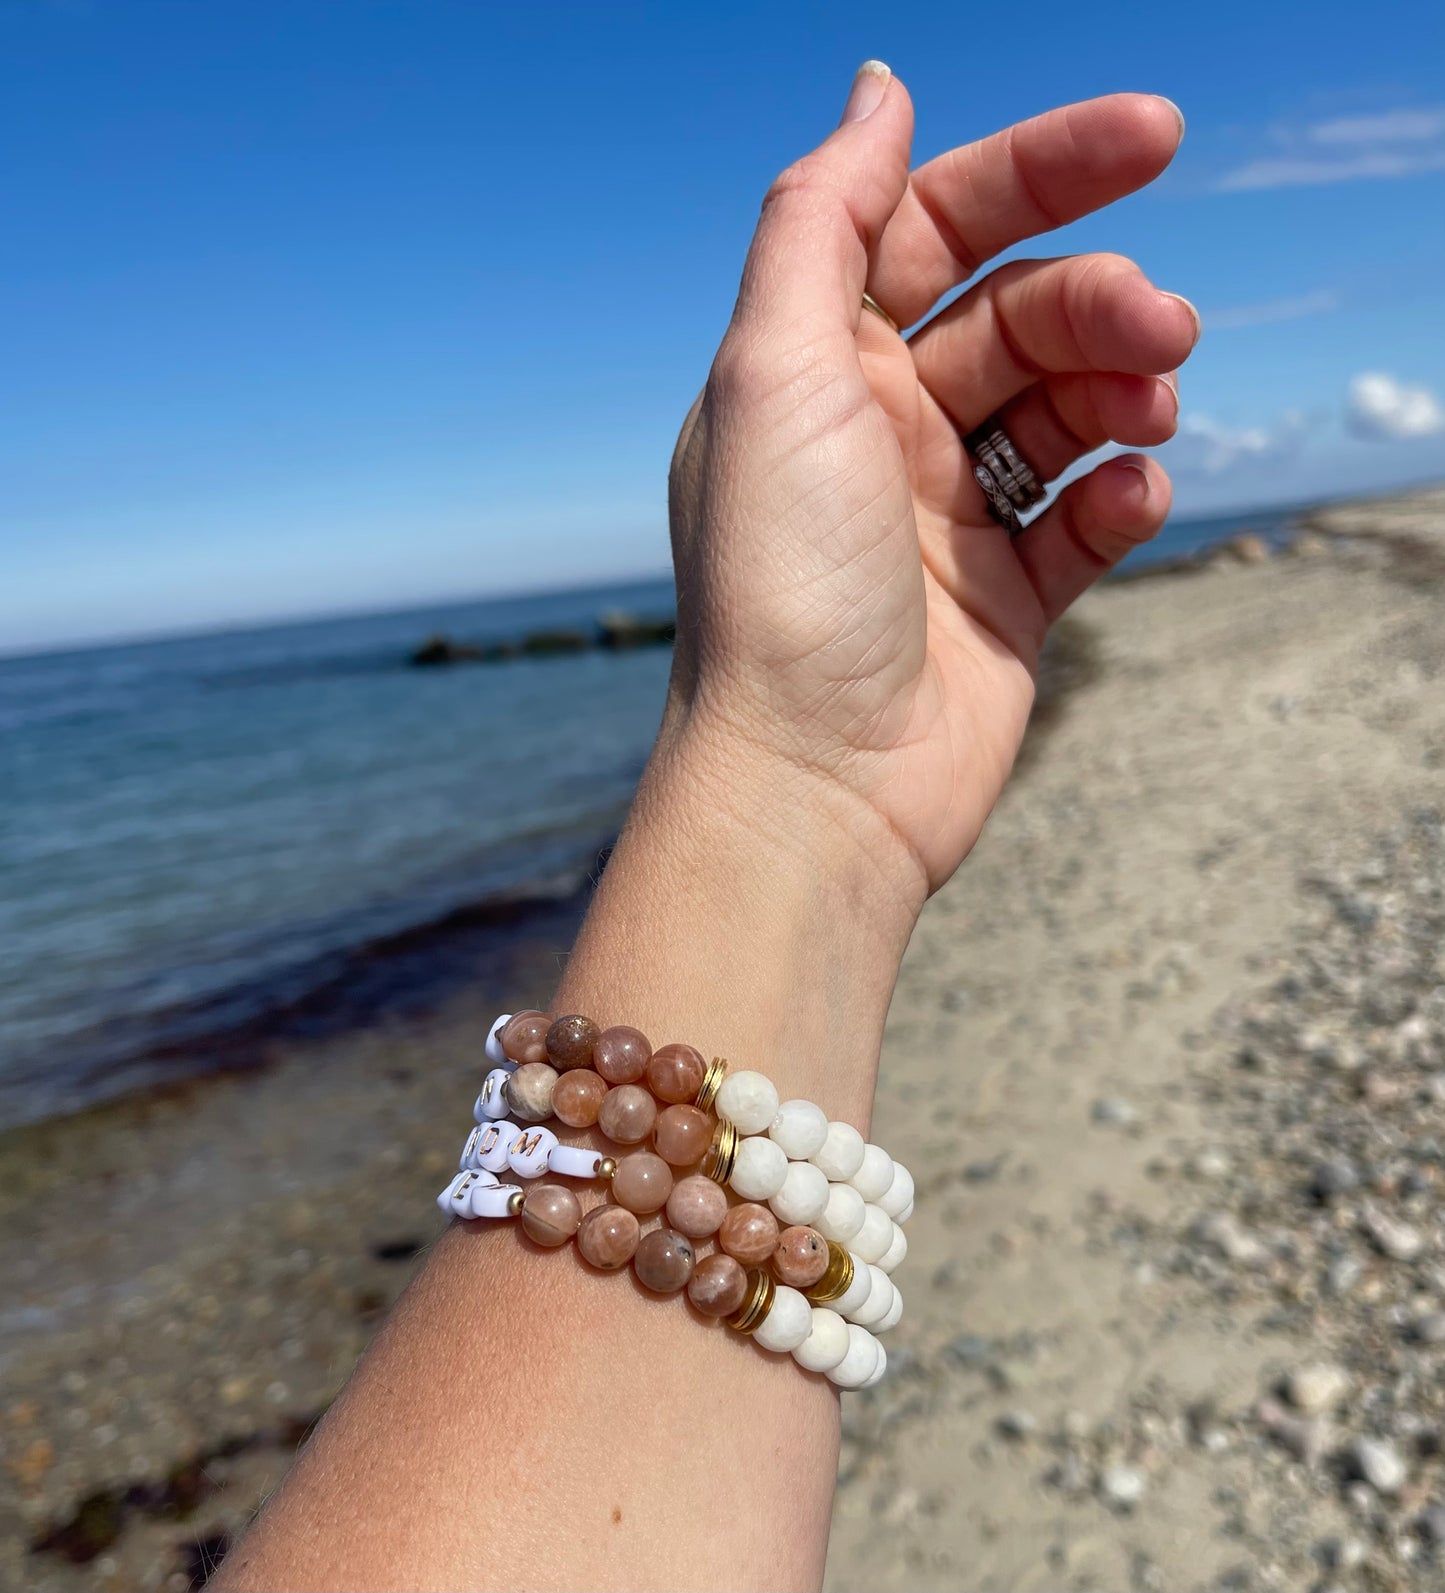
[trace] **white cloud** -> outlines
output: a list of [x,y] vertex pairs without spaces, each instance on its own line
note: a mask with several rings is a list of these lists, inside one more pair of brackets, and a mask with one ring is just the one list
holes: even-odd
[[1317,290],[1309,294],[1204,312],[1202,318],[1206,331],[1234,330],[1292,320],[1334,311],[1340,307],[1340,296],[1334,290]]
[[1308,130],[1308,136],[1313,142],[1331,145],[1363,145],[1383,143],[1415,142],[1432,140],[1445,134],[1445,105],[1417,110],[1397,110],[1369,116],[1346,117],[1312,125]]
[[1375,440],[1417,438],[1445,431],[1445,410],[1435,395],[1426,387],[1408,385],[1385,373],[1372,372],[1355,375],[1350,384],[1348,423],[1356,435]]
[[1397,178],[1445,170],[1445,149],[1412,152],[1382,150],[1339,159],[1312,159],[1305,157],[1267,158],[1251,162],[1219,178],[1213,186],[1216,192],[1243,192],[1328,184],[1357,180]]
[[1167,447],[1166,461],[1170,469],[1181,474],[1210,476],[1276,462],[1294,454],[1303,439],[1307,424],[1302,414],[1290,410],[1272,426],[1231,427],[1199,413],[1182,417],[1175,439]]

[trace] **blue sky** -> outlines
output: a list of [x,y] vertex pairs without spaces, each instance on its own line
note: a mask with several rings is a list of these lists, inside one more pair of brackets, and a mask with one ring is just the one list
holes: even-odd
[[1051,105],[1125,87],[1166,93],[1185,109],[1190,129],[1176,167],[1152,190],[1027,250],[1119,249],[1203,310],[1207,334],[1185,377],[1182,440],[1166,449],[1182,514],[1378,487],[1445,473],[1445,9],[1431,4],[1032,5],[985,9],[929,4],[631,6],[0,0],[0,648],[430,600],[664,569],[665,475],[673,437],[728,314],[742,252],[768,179],[835,123],[858,60],[887,59],[915,94],[920,159]]

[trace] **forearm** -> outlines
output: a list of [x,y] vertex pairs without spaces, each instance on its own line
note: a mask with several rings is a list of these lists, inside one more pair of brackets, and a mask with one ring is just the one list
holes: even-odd
[[[507,1229],[471,1227],[446,1234],[266,1514],[222,1570],[221,1587],[809,1587],[820,1581],[836,1465],[838,1400],[832,1386],[631,1280],[592,1273],[574,1253],[539,1253]],[[679,1039],[769,1073],[784,1096],[803,1095],[866,1129],[881,1031],[899,960],[923,887],[883,864],[883,839],[821,789],[716,754],[674,747],[656,756],[563,979],[554,1009],[640,1027],[656,1045]]]

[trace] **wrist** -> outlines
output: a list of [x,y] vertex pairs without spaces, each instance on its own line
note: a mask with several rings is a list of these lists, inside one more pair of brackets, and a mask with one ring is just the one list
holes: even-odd
[[832,1114],[863,1124],[871,1107],[879,1043],[899,963],[927,890],[919,869],[900,860],[901,847],[864,805],[826,780],[689,723],[665,729],[641,782],[631,816],[611,860],[558,992],[556,1009],[588,1011],[601,1022],[635,1024],[657,1045],[678,1039],[770,1075],[784,1095],[808,1095]]

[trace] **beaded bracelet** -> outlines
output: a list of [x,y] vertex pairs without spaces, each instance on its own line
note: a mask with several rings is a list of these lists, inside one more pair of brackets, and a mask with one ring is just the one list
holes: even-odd
[[[604,1271],[632,1263],[640,1283],[660,1295],[686,1290],[693,1307],[844,1387],[872,1386],[886,1370],[887,1356],[874,1334],[897,1324],[903,1299],[889,1276],[907,1252],[900,1224],[912,1213],[913,1183],[906,1169],[809,1101],[780,1102],[771,1082],[754,1071],[730,1074],[721,1058],[707,1065],[692,1047],[672,1044],[654,1052],[639,1030],[619,1027],[604,1031],[578,1014],[552,1021],[539,1011],[499,1017],[487,1037],[488,1072],[457,1175],[437,1199],[442,1210],[462,1218],[519,1218],[529,1239],[551,1248],[575,1239],[585,1260]],[[542,1123],[554,1114],[566,1127],[596,1127],[620,1145],[634,1145],[651,1136],[655,1148],[620,1158],[563,1143]],[[531,1179],[546,1173],[608,1182],[615,1201],[587,1211],[564,1184],[503,1184],[495,1174],[507,1170]],[[669,1226],[642,1233],[640,1219],[664,1210]],[[698,1260],[693,1240],[716,1238],[719,1250]],[[699,1171],[674,1181],[673,1168],[700,1164]],[[728,1185],[744,1202],[729,1206]]]

